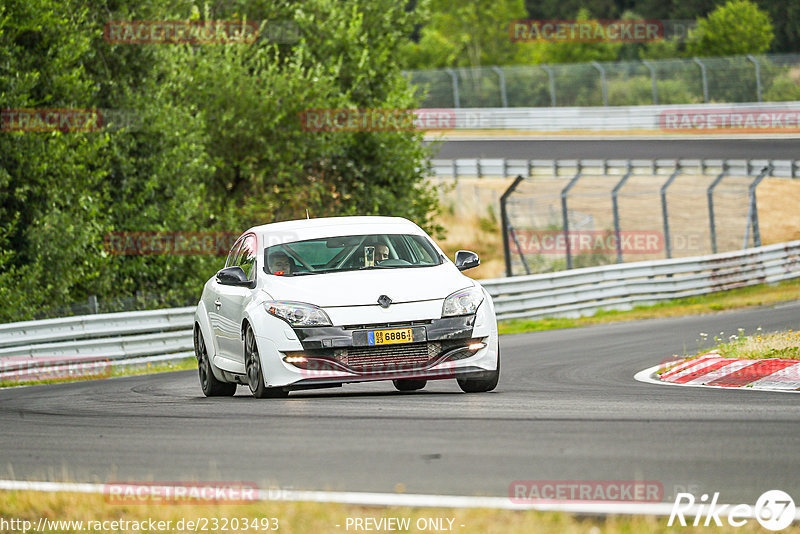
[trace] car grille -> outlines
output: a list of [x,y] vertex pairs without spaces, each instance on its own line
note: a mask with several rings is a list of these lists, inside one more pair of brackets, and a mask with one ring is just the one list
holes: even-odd
[[418,343],[400,344],[377,347],[354,347],[336,350],[334,357],[338,362],[357,372],[367,373],[372,372],[382,372],[405,371],[423,368],[441,353],[441,345],[437,341],[427,343]]

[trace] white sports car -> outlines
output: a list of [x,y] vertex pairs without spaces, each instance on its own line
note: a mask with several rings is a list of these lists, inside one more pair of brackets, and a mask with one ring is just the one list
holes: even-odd
[[464,392],[485,392],[496,388],[500,368],[497,324],[491,297],[478,283],[459,272],[480,264],[476,253],[458,250],[453,264],[422,229],[407,219],[392,217],[335,217],[281,222],[251,228],[236,241],[223,268],[206,283],[195,314],[194,343],[202,389],[206,396],[231,396],[239,384],[247,384],[255,397],[284,397],[292,390],[340,386],[345,383],[390,380],[400,392],[422,389],[428,380],[455,378]]

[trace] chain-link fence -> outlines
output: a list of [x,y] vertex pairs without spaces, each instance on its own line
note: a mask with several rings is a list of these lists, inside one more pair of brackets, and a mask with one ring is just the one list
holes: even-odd
[[622,106],[656,104],[684,104],[720,102],[800,101],[800,54],[770,55],[680,59],[579,63],[574,64],[463,68],[408,71],[405,75],[419,88],[423,108],[545,107],[552,106]]
[[790,176],[797,165],[792,161],[718,160],[683,160],[676,162],[642,160],[596,161],[530,161],[526,178],[519,176],[500,199],[507,276],[529,274],[616,263],[702,255],[736,250],[761,245],[756,196],[756,188],[766,176]]

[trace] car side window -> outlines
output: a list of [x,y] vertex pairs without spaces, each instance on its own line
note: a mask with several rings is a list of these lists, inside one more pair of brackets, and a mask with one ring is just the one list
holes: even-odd
[[237,255],[240,249],[243,242],[243,238],[239,238],[234,244],[229,253],[226,261],[225,268],[237,265]]
[[254,235],[250,234],[244,238],[242,245],[237,257],[235,264],[241,267],[249,280],[255,280],[256,244],[256,239]]

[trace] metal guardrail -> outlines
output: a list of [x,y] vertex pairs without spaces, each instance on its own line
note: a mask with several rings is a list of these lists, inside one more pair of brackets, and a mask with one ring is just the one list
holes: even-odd
[[625,310],[639,304],[651,304],[666,300],[705,294],[764,283],[772,283],[800,276],[800,240],[786,243],[706,256],[593,267],[559,272],[480,281],[493,298],[498,319],[533,318],[589,315],[600,309]]
[[192,325],[195,307],[79,316],[45,320],[0,324],[0,379],[12,379],[21,380],[40,377],[41,373],[58,369],[59,376],[73,372],[69,365],[80,365],[82,370],[90,372],[101,362],[163,361],[167,355],[176,360],[193,355]]
[[[800,240],[787,243],[708,256],[595,267],[553,273],[480,281],[493,297],[498,319],[531,318],[586,315],[600,309],[626,309],[638,304],[654,303],[665,300],[703,294],[762,283],[771,283],[800,276]],[[191,356],[192,344],[191,326],[194,307],[98,315],[0,325],[0,377],[32,375],[31,366],[43,369],[77,363],[136,359],[144,356],[159,357],[172,354],[176,359]]]
[[458,159],[431,159],[433,177],[478,177],[497,177],[508,178],[520,175],[525,176],[546,175],[555,177],[568,175],[570,171],[576,168],[587,169],[596,169],[604,175],[610,171],[619,173],[630,168],[638,172],[649,171],[654,175],[666,172],[667,169],[681,168],[705,175],[717,174],[719,168],[725,167],[731,176],[750,176],[765,167],[772,166],[769,176],[784,178],[800,178],[800,160],[736,159],[675,159],[629,160],[617,159],[603,160],[597,159],[561,160],[495,158],[462,158]]
[[0,324],[0,358],[10,347],[33,346],[48,343],[83,340],[114,336],[114,337],[130,335],[191,329],[195,307],[190,307],[79,316],[33,321]]
[[597,107],[444,108],[424,110],[426,114],[438,116],[437,129],[448,130],[503,130],[545,132],[591,131],[648,131],[662,133],[690,133],[694,131],[704,133],[715,130],[775,133],[786,132],[797,132],[800,128],[800,102],[771,102],[763,103],[656,105]]

